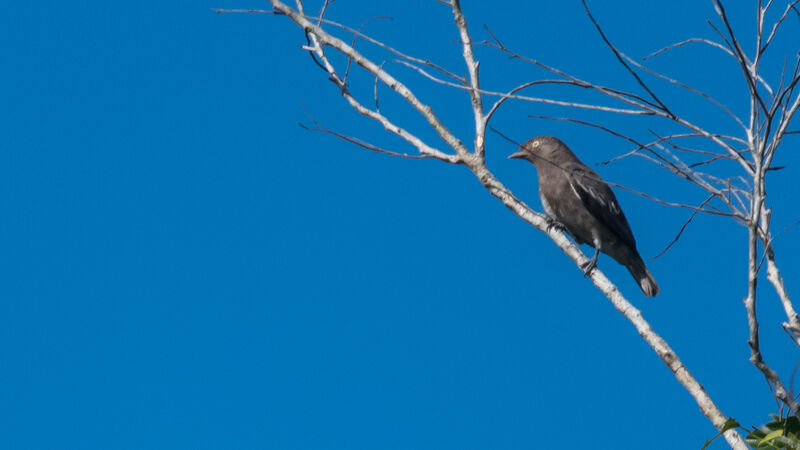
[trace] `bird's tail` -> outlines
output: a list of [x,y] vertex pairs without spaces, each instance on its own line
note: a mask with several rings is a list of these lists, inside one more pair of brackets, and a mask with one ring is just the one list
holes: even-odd
[[637,256],[631,264],[627,265],[627,268],[639,285],[645,296],[652,297],[656,296],[660,291],[656,282],[645,265],[642,259]]

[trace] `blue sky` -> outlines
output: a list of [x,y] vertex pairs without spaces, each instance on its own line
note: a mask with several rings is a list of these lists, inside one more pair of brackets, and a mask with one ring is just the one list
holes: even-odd
[[[61,448],[478,449],[567,448],[697,448],[715,432],[689,396],[631,326],[552,243],[493,199],[466,169],[434,161],[411,161],[375,154],[298,126],[309,113],[326,126],[402,152],[411,149],[351,110],[301,47],[304,35],[285,18],[265,15],[217,15],[210,8],[266,8],[268,3],[225,1],[17,3],[0,18],[2,54],[0,198],[6,215],[0,223],[0,448]],[[747,361],[745,229],[722,218],[699,217],[667,255],[648,264],[663,292],[655,299],[645,299],[624,269],[602,256],[600,266],[671,345],[725,413],[745,424],[759,424],[777,410],[761,374]],[[633,88],[633,83],[600,41],[578,2],[514,2],[501,6],[463,0],[475,40],[487,39],[484,23],[511,47],[571,73],[609,85]],[[338,0],[327,17],[356,26],[375,14],[394,17],[368,25],[364,30],[412,55],[430,58],[460,74],[464,70],[449,9],[434,1],[380,2]],[[704,21],[715,14],[710,3],[681,0],[662,7],[648,2],[593,2],[594,13],[618,46],[635,58],[688,37],[715,37]],[[500,110],[492,124],[520,142],[539,134],[559,135],[586,163],[594,164],[631,149],[629,145],[603,133],[526,117],[538,114],[565,115],[568,111],[522,103]],[[712,49],[690,46],[653,60],[652,66],[702,87],[740,112],[746,108],[744,85],[735,63]],[[655,255],[672,239],[689,213],[617,191],[645,260]],[[360,42],[366,54],[378,59],[426,100],[464,142],[472,142],[472,119],[466,94],[437,87]],[[638,158],[596,169],[606,179],[673,201],[700,203],[704,195]],[[788,381],[798,354],[779,327],[783,313],[765,281],[759,306],[764,356]],[[486,145],[489,168],[520,197],[539,209],[534,167],[505,158],[516,149],[493,134]],[[797,137],[788,137],[777,161],[788,168],[770,175],[775,231],[799,220],[795,201],[787,195],[797,178]],[[485,89],[504,90],[545,74],[483,47],[478,51]],[[729,118],[671,87],[656,84],[675,108],[710,127],[733,132]],[[792,229],[775,242],[790,293],[796,291],[800,230]],[[439,145],[417,116],[384,89],[381,104],[405,126]],[[582,112],[579,116],[645,137],[656,122]],[[777,74],[799,28],[795,17],[763,66],[767,74]],[[751,5],[729,6],[737,30],[752,31]],[[355,72],[354,92],[371,96],[371,81]],[[584,98],[585,94],[561,90],[539,93]]]

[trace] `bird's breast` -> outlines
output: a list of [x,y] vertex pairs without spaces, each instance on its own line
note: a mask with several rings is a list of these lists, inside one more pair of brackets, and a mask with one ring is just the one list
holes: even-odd
[[540,197],[541,203],[547,215],[555,219],[557,219],[556,211],[554,210],[541,190],[540,191],[539,193]]

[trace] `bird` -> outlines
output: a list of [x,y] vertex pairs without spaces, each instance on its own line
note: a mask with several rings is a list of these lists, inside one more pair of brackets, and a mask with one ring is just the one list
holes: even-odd
[[508,159],[523,159],[532,163],[537,170],[541,203],[548,217],[549,226],[567,231],[579,245],[585,243],[594,247],[595,252],[591,260],[582,267],[586,276],[596,267],[600,252],[607,254],[626,268],[637,282],[645,296],[654,297],[660,292],[659,287],[638,252],[631,228],[611,188],[601,177],[585,164],[560,140],[553,136],[538,136],[527,141]]

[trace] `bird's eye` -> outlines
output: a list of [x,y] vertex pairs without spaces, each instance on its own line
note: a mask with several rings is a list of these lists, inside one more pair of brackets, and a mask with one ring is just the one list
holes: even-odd
[[539,146],[540,145],[540,141],[537,140],[532,143],[532,147],[534,147],[534,148]]

